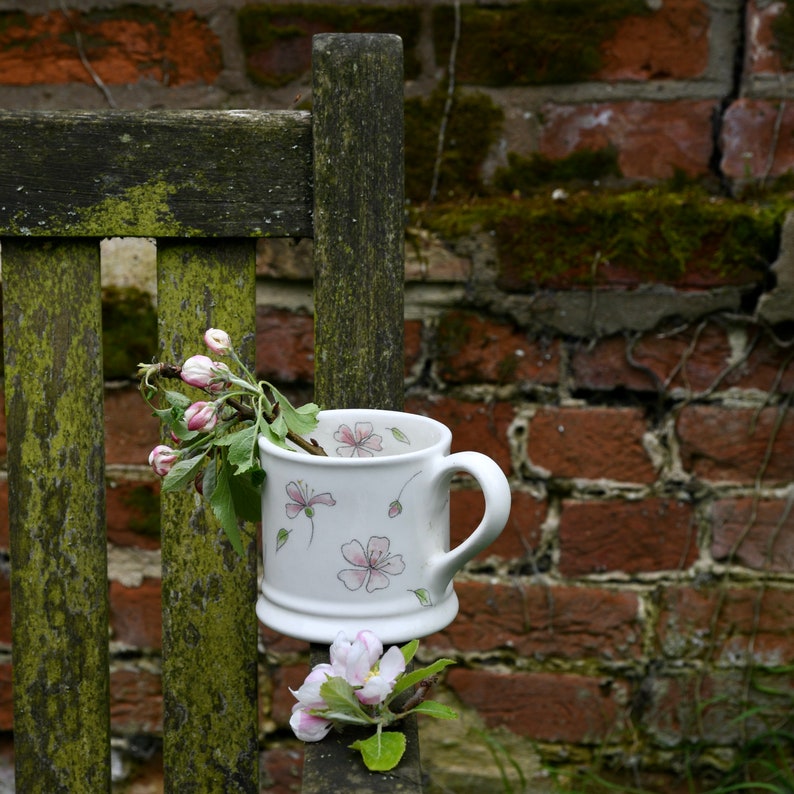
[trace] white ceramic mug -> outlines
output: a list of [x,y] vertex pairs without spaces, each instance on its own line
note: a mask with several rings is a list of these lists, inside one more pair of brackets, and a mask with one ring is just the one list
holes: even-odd
[[[331,643],[342,630],[350,637],[367,628],[387,643],[401,642],[431,634],[452,622],[459,608],[451,579],[463,565],[499,535],[508,519],[511,498],[507,479],[495,461],[477,452],[450,453],[451,433],[445,425],[421,415],[369,409],[321,410],[317,429],[310,436],[326,451],[328,458],[280,448],[262,437],[259,442],[261,461],[266,474],[262,497],[264,573],[256,614],[264,624],[286,635],[314,642]],[[449,486],[454,475],[462,470],[477,479],[486,500],[483,518],[471,535],[453,550],[449,550]]]

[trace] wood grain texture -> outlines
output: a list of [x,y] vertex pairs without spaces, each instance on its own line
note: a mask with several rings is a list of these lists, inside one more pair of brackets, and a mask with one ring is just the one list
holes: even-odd
[[[257,653],[258,624],[254,608],[256,596],[256,558],[255,527],[246,525],[240,530],[246,553],[242,558],[232,548],[206,502],[192,489],[161,496],[163,623],[164,760],[165,790],[174,794],[214,794],[221,791],[239,794],[258,794]],[[205,352],[203,336],[208,327],[222,328],[230,334],[240,357],[249,367],[253,364],[255,340],[255,241],[162,240],[158,242],[158,296],[160,361],[181,362],[191,355]]]
[[403,355],[404,206],[402,41],[398,36],[371,34],[356,35],[328,34],[315,36],[313,55],[314,70],[313,97],[315,183],[315,329],[316,391],[320,404],[325,408],[359,407],[402,409],[404,388]]
[[3,291],[12,605],[14,713],[14,741],[17,791],[38,793],[110,790],[107,558],[105,527],[103,394],[99,241],[66,240],[38,242],[3,239]]
[[15,236],[104,236],[306,237],[312,235],[311,124],[308,112],[234,110],[230,111],[1,111],[0,121],[0,234]]

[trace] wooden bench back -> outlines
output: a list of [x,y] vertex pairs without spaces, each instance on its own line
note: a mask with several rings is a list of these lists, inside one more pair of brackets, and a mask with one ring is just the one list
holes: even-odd
[[[100,263],[99,242],[103,237],[154,237],[157,243],[159,359],[180,360],[195,351],[206,327],[225,328],[253,363],[255,340],[255,240],[261,236],[314,237],[315,276],[316,400],[325,407],[403,407],[403,207],[402,44],[397,36],[328,34],[314,37],[312,113],[291,111],[0,112],[0,232],[2,252],[14,677],[16,785],[23,792],[102,792],[110,789],[109,663]],[[256,557],[253,526],[247,529],[248,555],[242,562],[227,545],[216,523],[189,493],[162,497],[164,763],[167,792],[258,792]]]

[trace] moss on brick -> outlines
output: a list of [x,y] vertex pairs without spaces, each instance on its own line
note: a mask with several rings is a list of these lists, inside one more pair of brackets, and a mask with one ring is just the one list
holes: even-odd
[[161,532],[160,525],[160,500],[159,493],[150,484],[134,486],[122,498],[122,504],[130,510],[132,514],[128,521],[128,526],[132,531],[148,537],[159,537]]
[[785,201],[756,204],[716,198],[696,189],[673,194],[659,188],[621,193],[579,193],[559,202],[542,195],[525,199],[493,199],[459,207],[441,207],[423,212],[422,224],[448,240],[478,231],[489,231],[495,236],[498,255],[498,286],[511,291],[531,291],[539,287],[588,288],[595,286],[631,286],[652,282],[691,287],[707,287],[722,284],[756,284],[764,281],[769,263],[776,257],[781,223],[786,210]]
[[581,182],[591,183],[609,178],[622,176],[618,163],[618,152],[612,147],[597,150],[583,150],[575,152],[564,158],[554,160],[536,152],[529,157],[524,157],[513,152],[508,153],[508,166],[497,170],[494,179],[494,185],[497,189],[512,193],[528,195],[549,184],[558,185],[562,183]]
[[317,33],[328,32],[357,33],[392,33],[401,36],[404,46],[404,69],[407,80],[419,75],[420,63],[416,51],[420,28],[420,11],[414,6],[386,8],[367,6],[343,6],[300,4],[283,5],[253,5],[242,8],[238,13],[238,24],[249,76],[256,83],[273,86],[284,85],[308,73],[311,67],[311,36]]
[[149,294],[134,287],[105,287],[102,293],[103,359],[104,378],[128,378],[134,376],[138,363],[150,360],[153,351],[157,349],[157,317]]
[[783,11],[772,21],[772,29],[775,39],[775,47],[784,68],[788,70],[794,69],[794,0],[783,0]]
[[[438,183],[438,196],[443,200],[465,197],[482,191],[481,167],[495,138],[504,115],[501,110],[487,95],[456,92],[447,124]],[[418,202],[426,201],[429,196],[437,154],[439,130],[442,121],[447,94],[446,88],[441,88],[426,98],[412,98],[405,102],[405,194],[410,200]]]
[[[602,64],[601,45],[614,34],[618,22],[629,16],[639,16],[651,13],[644,0],[528,0],[515,6],[464,6],[461,10],[461,32],[456,60],[456,75],[461,82],[483,85],[528,85],[573,83],[586,80],[598,71]],[[436,55],[439,65],[446,65],[451,48],[454,26],[454,9],[448,6],[434,8],[433,25]]]

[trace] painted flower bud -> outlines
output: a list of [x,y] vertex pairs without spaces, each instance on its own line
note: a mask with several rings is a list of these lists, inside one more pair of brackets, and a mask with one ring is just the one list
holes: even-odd
[[403,509],[401,504],[398,500],[394,500],[389,504],[388,515],[389,518],[394,518],[400,515]]
[[182,366],[180,376],[184,382],[195,387],[215,392],[222,390],[227,382],[228,367],[222,363],[212,361],[209,357],[202,355],[194,355],[186,360]]
[[213,402],[199,401],[192,404],[185,410],[184,419],[189,431],[209,432],[216,426],[218,418],[217,411],[217,406]]
[[220,329],[209,328],[205,333],[204,341],[208,348],[214,353],[220,355],[226,355],[232,350],[232,344],[228,333]]
[[178,453],[173,449],[165,445],[157,445],[151,452],[149,456],[148,461],[155,473],[161,477],[165,476],[179,459]]

